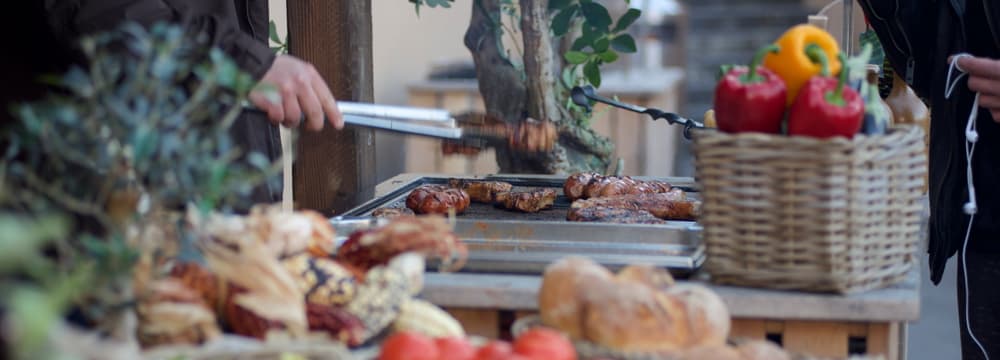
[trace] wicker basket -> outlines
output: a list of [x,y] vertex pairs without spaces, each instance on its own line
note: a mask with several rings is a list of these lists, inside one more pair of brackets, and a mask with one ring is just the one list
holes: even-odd
[[852,293],[888,286],[904,279],[914,264],[920,239],[922,204],[926,159],[922,129],[914,126],[894,127],[887,135],[825,140],[762,134],[730,134],[714,131],[697,131],[694,138],[697,178],[702,187],[703,205],[699,218],[708,254],[706,267],[714,282],[733,285],[821,292]]

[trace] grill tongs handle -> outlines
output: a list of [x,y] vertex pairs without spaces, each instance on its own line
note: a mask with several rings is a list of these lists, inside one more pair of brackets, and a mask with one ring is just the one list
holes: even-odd
[[448,139],[463,139],[463,129],[457,125],[455,118],[448,111],[438,109],[394,106],[338,101],[338,107],[344,117],[345,124],[363,127],[373,128],[408,134],[420,135]]
[[625,103],[598,95],[592,86],[587,85],[585,86],[576,86],[571,91],[571,97],[574,103],[587,109],[587,111],[591,111],[591,100],[609,105],[626,110],[651,116],[654,120],[659,119],[663,119],[671,124],[675,124],[684,126],[683,134],[686,139],[691,139],[691,128],[701,129],[705,127],[702,123],[689,119],[683,117],[675,113],[667,112],[653,108],[647,108],[632,104]]

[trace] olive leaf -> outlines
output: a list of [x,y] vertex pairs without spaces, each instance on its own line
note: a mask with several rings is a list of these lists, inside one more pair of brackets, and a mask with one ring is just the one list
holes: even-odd
[[564,54],[564,58],[571,64],[581,64],[585,62],[589,59],[589,55],[585,53],[576,51],[570,51]]
[[611,47],[621,52],[628,53],[634,53],[638,50],[634,39],[631,35],[627,34],[622,34],[615,37],[611,42]]
[[572,6],[574,7],[569,7],[562,10],[553,18],[551,27],[552,31],[555,36],[560,36],[564,35],[568,32],[570,25],[576,14],[579,10],[579,6]]
[[592,84],[596,87],[599,87],[601,83],[601,76],[599,68],[597,62],[593,61],[587,63],[584,67],[584,74],[587,78],[591,84]]
[[639,18],[641,14],[641,10],[633,8],[631,8],[619,18],[615,27],[612,31],[617,32],[624,31],[630,26]]
[[608,29],[612,22],[612,19],[608,11],[604,6],[594,2],[586,2],[581,4],[581,10],[588,24],[599,29]]

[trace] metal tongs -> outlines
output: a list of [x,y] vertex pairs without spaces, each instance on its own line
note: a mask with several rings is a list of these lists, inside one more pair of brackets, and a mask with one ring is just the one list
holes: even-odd
[[[377,129],[399,133],[445,139],[468,146],[484,147],[492,141],[498,141],[503,135],[463,128],[450,112],[440,109],[399,106],[393,106],[354,102],[338,101],[337,105],[344,118],[345,125]],[[249,111],[262,112],[260,109],[248,104],[244,104],[244,109]]]
[[626,110],[651,116],[654,120],[659,119],[663,119],[671,124],[684,125],[683,134],[686,139],[691,140],[691,128],[701,129],[705,127],[702,123],[683,117],[675,113],[667,112],[657,109],[644,107],[632,104],[623,103],[616,100],[604,97],[596,94],[592,86],[576,86],[571,91],[571,97],[574,103],[585,108],[589,111],[591,110],[591,100],[609,105]]
[[463,139],[463,128],[458,126],[456,119],[447,110],[425,108],[380,105],[374,104],[340,101],[337,105],[344,117],[345,124],[350,125],[384,130],[407,134],[411,134],[446,139]]

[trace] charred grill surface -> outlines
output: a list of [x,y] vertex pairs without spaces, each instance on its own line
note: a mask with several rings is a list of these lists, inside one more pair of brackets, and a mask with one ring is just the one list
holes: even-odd
[[535,213],[545,209],[551,208],[557,197],[556,191],[552,189],[536,189],[536,190],[521,192],[501,192],[496,195],[496,205],[505,209],[531,213]]
[[608,207],[585,207],[570,209],[567,216],[567,220],[571,221],[586,222],[604,222],[624,224],[666,224],[665,220],[658,218],[648,211],[635,209],[616,208]]
[[[565,222],[572,205],[573,201],[561,193],[560,188],[565,190],[566,180],[562,179],[549,179],[539,180],[505,176],[494,176],[485,179],[439,178],[429,178],[410,187],[399,189],[396,194],[389,195],[372,203],[372,207],[356,209],[344,215],[353,216],[359,216],[372,215],[373,211],[382,208],[406,208],[406,199],[415,189],[429,185],[435,185],[449,187],[457,183],[468,182],[500,182],[512,184],[511,192],[526,192],[539,189],[553,189],[556,193],[556,197],[551,208],[532,213],[510,211],[497,207],[492,203],[485,203],[471,202],[463,213],[458,214],[459,219],[490,221],[518,220],[523,221]],[[699,199],[698,192],[685,192],[687,199]],[[687,189],[687,191],[694,191],[687,188],[675,187],[675,190]]]

